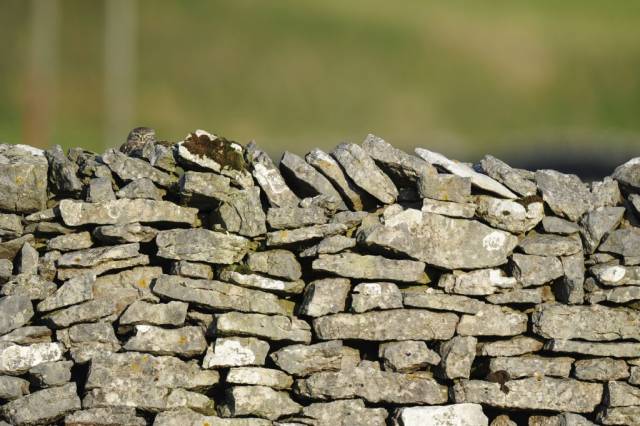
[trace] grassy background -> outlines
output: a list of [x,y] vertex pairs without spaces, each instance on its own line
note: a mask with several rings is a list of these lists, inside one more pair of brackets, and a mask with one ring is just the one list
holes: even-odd
[[[508,1],[419,0],[383,1],[219,0],[140,0],[138,6],[138,52],[135,124],[155,127],[160,137],[175,141],[194,128],[208,129],[244,143],[254,138],[272,154],[287,149],[301,154],[316,146],[327,149],[344,140],[359,142],[371,131],[406,149],[421,145],[467,160],[489,151],[510,158],[574,155],[604,159],[636,151],[640,144],[640,2],[622,0]],[[61,32],[59,36],[59,65],[53,139],[42,143],[81,146],[100,151],[123,140],[104,140],[103,51],[104,1],[61,0]],[[0,0],[0,141],[21,142],[26,50],[28,45],[29,3],[22,0]]]

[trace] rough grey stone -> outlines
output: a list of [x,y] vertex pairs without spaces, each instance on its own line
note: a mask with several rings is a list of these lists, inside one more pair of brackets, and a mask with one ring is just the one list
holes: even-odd
[[262,386],[234,386],[226,391],[226,395],[222,405],[219,408],[220,414],[226,417],[247,416],[255,416],[272,420],[297,413],[301,410],[302,406],[292,400],[287,392],[277,391],[268,387]]
[[542,195],[544,200],[555,214],[566,218],[574,222],[578,221],[584,213],[591,209],[593,203],[591,193],[588,188],[576,175],[566,174],[551,170],[538,170],[535,175],[536,183]]
[[153,287],[153,292],[165,299],[176,300],[189,303],[202,308],[216,311],[237,310],[243,312],[255,312],[269,314],[286,314],[289,310],[287,304],[275,295],[218,281],[191,279],[183,277],[170,275],[163,275],[157,278]]
[[57,270],[57,279],[64,281],[83,275],[100,275],[106,272],[113,270],[132,268],[136,266],[146,265],[149,264],[150,260],[148,255],[139,255],[134,257],[118,260],[106,261],[91,267],[81,267],[61,268]]
[[562,236],[551,234],[540,234],[532,232],[527,235],[518,245],[526,254],[544,256],[568,256],[582,251],[582,245],[579,238],[572,236]]
[[156,239],[158,250],[157,255],[164,258],[178,260],[199,261],[216,264],[229,264],[238,262],[243,258],[251,243],[243,237],[201,229],[173,229],[158,232]]
[[358,242],[370,247],[383,249],[404,254],[432,265],[449,269],[467,269],[497,266],[506,263],[507,258],[517,243],[516,237],[503,231],[493,229],[476,221],[463,219],[457,219],[408,209],[382,224],[370,227],[361,227],[358,232]]
[[223,418],[212,416],[207,416],[188,409],[182,409],[178,410],[164,411],[156,415],[153,426],[201,426],[206,424],[220,426],[272,426],[273,423],[269,420],[256,418]]
[[502,357],[508,357],[522,355],[539,351],[543,348],[543,342],[527,336],[516,336],[511,339],[505,340],[500,340],[485,342],[479,342],[477,346],[477,353],[479,356]]
[[307,226],[318,225],[324,224],[328,222],[328,218],[324,209],[316,206],[309,207],[285,206],[287,207],[269,208],[267,212],[267,221],[271,229],[294,229]]
[[475,204],[477,205],[476,214],[479,218],[486,222],[493,227],[511,232],[516,234],[526,232],[534,228],[542,219],[544,215],[544,208],[542,202],[533,202],[529,203],[525,206],[515,201],[502,199],[483,195],[474,197]]
[[243,190],[235,190],[229,194],[215,212],[215,216],[220,223],[214,225],[230,232],[237,233],[244,236],[253,237],[264,234],[267,230],[266,225],[266,216],[262,208],[260,197],[260,190],[257,186]]
[[103,408],[95,408],[78,411],[68,414],[65,418],[65,426],[85,426],[89,425],[96,426],[118,426],[122,425],[133,426],[146,426],[146,421],[141,417],[136,416],[136,411],[134,407],[107,407]]
[[420,283],[426,283],[425,264],[417,261],[389,259],[381,256],[365,255],[361,255],[353,253],[343,253],[334,255],[320,255],[312,264],[313,270],[327,272],[337,275],[349,278],[375,280],[385,280]]
[[635,228],[620,229],[610,232],[599,248],[599,251],[617,254],[627,257],[635,257],[640,256],[640,229],[633,227]]
[[640,388],[631,385],[621,381],[611,381],[607,383],[607,405],[612,407],[629,406],[640,406]]
[[202,364],[204,368],[235,367],[257,365],[259,366],[264,365],[267,354],[269,350],[269,343],[252,337],[218,337],[208,348]]
[[167,325],[180,326],[184,324],[187,314],[188,304],[182,302],[174,301],[164,304],[154,304],[143,301],[136,301],[128,307],[119,319],[119,324],[124,325],[136,325],[140,324],[161,325]]
[[109,177],[98,177],[90,180],[86,195],[86,201],[90,203],[105,203],[116,200],[116,196],[113,187],[112,179],[109,172]]
[[628,407],[606,407],[597,414],[597,421],[598,421],[605,425],[631,425],[640,423],[640,406],[630,406]]
[[38,251],[33,248],[28,242],[25,242],[20,251],[19,255],[17,259],[16,271],[18,274],[33,275],[37,274],[38,270],[38,266],[39,256]]
[[413,287],[411,288],[402,290],[403,300],[404,307],[412,307],[459,312],[462,313],[469,313],[473,314],[479,312],[486,303],[476,299],[460,295],[447,294],[433,288]]
[[580,227],[576,224],[567,220],[553,216],[545,216],[542,220],[542,227],[546,233],[551,233],[563,235],[570,235],[576,233],[580,231]]
[[0,210],[18,213],[30,213],[45,209],[47,200],[47,185],[48,163],[42,151],[22,145],[16,145],[0,144],[0,195]]
[[402,295],[396,284],[384,282],[374,282],[372,283],[362,283],[355,286],[352,293],[352,303],[351,307],[353,311],[359,313],[375,309],[394,309],[403,307],[402,300]]
[[68,348],[72,358],[77,363],[82,364],[87,362],[98,356],[101,356],[119,351],[121,346],[119,341],[110,322],[97,322],[95,323],[84,323],[76,324],[68,328],[59,330],[56,333],[57,340],[63,343],[67,349]]
[[60,201],[59,208],[62,219],[67,226],[78,226],[87,224],[108,225],[122,225],[139,222],[143,223],[164,222],[189,225],[194,226],[198,224],[197,209],[179,206],[171,202],[142,199],[122,199],[98,203],[87,203],[69,199]]
[[28,323],[34,314],[33,307],[30,298],[24,295],[17,295],[13,296],[8,296],[0,298],[0,335],[5,334]]
[[629,358],[640,357],[640,343],[619,342],[613,343],[600,343],[577,341],[562,339],[551,339],[545,345],[545,350],[564,353],[575,353],[593,356],[607,356],[617,358]]
[[81,408],[81,401],[77,394],[76,383],[70,383],[63,386],[50,388],[38,391],[10,402],[1,407],[0,411],[5,418],[13,425],[21,426],[43,424],[51,424],[62,418],[67,414]]
[[625,211],[624,207],[601,207],[586,214],[580,222],[582,235],[586,251],[591,254],[596,250],[603,236],[618,226],[621,221]]
[[[603,390],[602,384],[583,382],[571,379],[545,377],[533,378],[510,380],[504,384],[488,382],[477,380],[459,380],[453,387],[453,398],[456,403],[468,402],[481,404],[499,408],[527,409],[532,410],[541,409],[553,411],[567,411],[579,413],[591,413],[601,401]],[[505,392],[500,388],[506,386],[510,392]]]
[[640,267],[634,266],[624,266],[612,264],[602,264],[600,265],[596,265],[589,270],[595,278],[602,284],[606,286],[640,285]]
[[151,227],[142,225],[139,223],[129,223],[131,224],[117,225],[105,225],[94,228],[93,233],[94,238],[104,243],[113,244],[122,244],[140,242],[148,242],[154,239],[158,231]]
[[8,239],[16,238],[22,235],[24,228],[22,224],[22,220],[21,216],[14,214],[4,213],[0,213],[0,238],[10,238]]
[[23,345],[35,343],[44,343],[51,342],[51,330],[45,326],[27,326],[18,328],[6,334],[0,336],[0,342],[10,342]]
[[293,379],[287,374],[279,370],[259,367],[236,367],[229,370],[225,382],[237,385],[242,385],[265,386],[278,390],[285,390],[290,389],[293,383]]
[[537,190],[535,183],[522,177],[517,171],[504,162],[490,155],[486,155],[480,162],[483,172],[487,174],[490,177],[503,184],[514,192],[522,196],[531,196],[536,194]]
[[433,199],[441,201],[448,201],[460,203],[465,203],[469,201],[471,190],[471,179],[465,178],[456,175],[442,174],[438,174],[434,176],[428,175],[421,176],[418,182],[418,192],[420,197],[425,198]]
[[440,355],[436,352],[428,348],[425,342],[421,341],[402,341],[398,342],[388,342],[379,344],[378,356],[382,360],[386,370],[402,372],[409,372],[424,369],[429,365],[436,365],[440,363],[441,359]]
[[73,361],[59,361],[55,362],[48,362],[39,364],[33,367],[29,370],[29,374],[41,388],[63,385],[71,380],[71,369],[73,365]]
[[0,242],[0,259],[6,259],[13,260],[16,256],[22,247],[26,242],[31,244],[34,240],[34,236],[32,234],[28,234],[8,241]]
[[457,315],[450,313],[438,313],[425,310],[388,310],[384,311],[373,311],[360,314],[347,314],[341,313],[314,319],[314,329],[318,338],[322,340],[343,339],[351,339],[380,341],[403,340],[447,340],[453,337],[458,320]]
[[306,242],[345,232],[347,229],[346,225],[331,223],[329,224],[315,225],[307,227],[290,230],[283,230],[270,232],[266,234],[267,240],[267,246],[280,246]]
[[274,363],[281,369],[292,375],[299,377],[304,377],[317,372],[324,371],[339,371],[356,367],[360,361],[359,351],[349,347],[343,346],[342,341],[334,340],[310,345],[302,345],[300,344],[287,346],[272,353],[270,356]]
[[323,254],[333,254],[338,253],[356,246],[356,239],[340,235],[333,235],[325,238],[315,245],[306,249],[299,253],[299,257],[314,257]]
[[263,276],[258,274],[245,274],[229,269],[227,269],[220,272],[220,279],[227,281],[246,287],[286,294],[297,294],[302,293],[305,287],[305,283],[301,280],[291,281],[282,280]]
[[117,198],[138,199],[162,200],[166,193],[166,191],[159,189],[149,178],[142,178],[138,179],[134,179],[119,190],[116,194]]
[[628,364],[623,360],[619,360],[611,358],[595,358],[591,359],[576,360],[574,365],[575,367],[574,376],[578,379],[588,381],[605,381],[619,380],[628,378],[630,374]]
[[484,415],[481,404],[463,403],[436,407],[425,407],[421,406],[411,407],[403,407],[398,409],[394,418],[393,426],[441,426],[448,425],[471,426],[488,426],[488,418]]
[[324,403],[313,403],[307,406],[303,407],[300,420],[304,425],[321,426],[345,425],[356,426],[385,426],[388,413],[384,408],[366,408],[364,402],[360,399],[350,399],[348,400],[340,400]]
[[177,180],[174,176],[155,168],[145,161],[140,159],[130,157],[114,149],[110,149],[101,156],[102,161],[122,180],[126,182],[142,178],[147,178],[159,186],[167,188],[175,184]]
[[57,291],[45,299],[37,305],[38,312],[47,312],[87,301],[93,299],[93,286],[96,280],[95,275],[82,275],[71,279],[58,288]]
[[477,205],[473,203],[468,203],[436,200],[424,197],[421,211],[425,213],[431,213],[445,216],[470,219],[474,217],[477,207]]
[[267,154],[260,150],[253,144],[249,144],[246,148],[250,153],[248,156],[252,166],[252,175],[264,193],[271,207],[296,206],[300,202],[298,198],[287,185],[279,171]]
[[58,250],[64,252],[90,248],[93,244],[90,233],[86,231],[82,232],[65,235],[61,235],[48,240],[47,245],[47,250]]
[[280,161],[279,166],[283,175],[289,182],[296,193],[301,197],[312,197],[318,195],[325,195],[337,201],[340,207],[339,210],[345,210],[346,206],[337,190],[333,186],[325,176],[320,173],[313,167],[300,157],[288,151],[285,151]]
[[362,210],[365,206],[371,202],[368,195],[362,190],[347,176],[345,172],[333,157],[326,153],[318,149],[314,149],[306,155],[305,160],[314,167],[328,179],[332,183],[348,204],[350,208],[357,211]]
[[41,300],[46,298],[56,291],[57,287],[54,283],[41,277],[38,275],[29,275],[21,274],[14,276],[0,288],[0,294],[4,296],[21,295],[27,296],[34,301]]
[[76,323],[89,322],[93,322],[113,314],[116,310],[116,305],[112,300],[92,300],[52,312],[42,317],[42,319],[46,324],[55,329],[68,327]]
[[268,340],[307,343],[311,342],[311,336],[310,327],[306,322],[294,317],[291,318],[277,315],[271,316],[253,313],[228,312],[217,316],[216,327],[216,332],[223,336],[236,335],[263,338]]
[[181,177],[179,181],[179,191],[183,202],[192,205],[196,205],[204,207],[210,206],[214,203],[222,201],[232,192],[231,182],[229,178],[218,174],[192,171],[186,171]]
[[638,326],[640,322],[640,312],[625,308],[611,308],[599,305],[585,306],[569,306],[558,304],[545,304],[537,307],[532,316],[533,331],[542,336],[549,339],[580,339],[592,341],[608,341],[621,339],[629,339],[640,340],[640,330]]
[[613,178],[623,185],[633,189],[637,189],[640,188],[640,157],[636,157],[617,167],[614,171],[612,175]]
[[291,280],[297,280],[302,276],[301,267],[298,261],[293,253],[289,251],[277,249],[260,252],[250,252],[247,256],[246,265],[251,271],[263,273],[275,277]]
[[91,367],[88,372],[86,388],[91,389],[110,386],[115,383],[121,383],[124,387],[136,383],[149,384],[153,383],[157,386],[171,388],[182,388],[190,390],[206,390],[217,384],[219,380],[218,371],[201,369],[195,361],[183,361],[178,358],[166,356],[156,356],[134,352],[125,352],[121,353],[106,354],[92,358]]
[[583,253],[579,252],[573,255],[562,257],[561,260],[564,272],[564,277],[557,289],[556,294],[557,299],[564,303],[571,304],[582,304],[584,300],[584,284],[585,270]]
[[407,374],[384,371],[363,367],[357,367],[336,372],[317,372],[304,379],[298,379],[294,385],[294,391],[299,395],[317,400],[343,399],[356,397],[372,403],[405,404],[442,404],[447,402],[447,388],[439,384],[427,375],[416,373]]
[[469,272],[455,271],[451,274],[442,274],[438,283],[438,287],[442,288],[448,293],[454,293],[466,295],[488,295],[497,292],[515,288],[518,283],[516,279],[512,277],[507,277],[503,271],[499,269],[482,269]]
[[526,356],[508,357],[501,357],[491,358],[489,366],[490,372],[494,373],[504,371],[509,375],[510,379],[516,379],[524,377],[534,377],[539,378],[543,376],[568,377],[570,373],[574,359],[567,357],[545,357],[534,355],[524,355]]
[[316,317],[345,311],[347,298],[351,289],[350,281],[342,278],[328,278],[314,281],[308,284],[305,289],[303,299],[300,304],[299,313],[306,316]]
[[416,154],[429,163],[443,168],[453,174],[463,178],[469,178],[472,184],[477,187],[499,195],[504,198],[514,199],[518,197],[505,186],[488,176],[477,172],[467,165],[451,160],[441,154],[421,148],[415,148]]
[[618,182],[609,177],[605,177],[602,181],[591,182],[591,186],[593,201],[593,208],[608,207],[616,206],[622,202],[622,196],[619,187]]
[[171,274],[178,275],[191,278],[197,278],[211,280],[213,277],[213,269],[210,265],[186,261],[176,261],[172,263]]
[[200,327],[189,326],[173,329],[167,329],[149,325],[135,325],[136,332],[135,336],[131,337],[124,346],[125,350],[133,351],[148,352],[157,355],[177,355],[185,357],[194,357],[203,353],[207,347],[204,335]]
[[525,332],[527,328],[527,315],[515,310],[506,307],[490,305],[487,305],[474,315],[462,315],[457,326],[457,333],[464,336],[514,336]]
[[492,304],[504,305],[505,304],[539,304],[545,301],[551,302],[555,301],[550,287],[545,286],[531,289],[516,289],[507,291],[503,293],[498,293],[487,296],[486,301]]
[[0,399],[7,401],[11,401],[19,398],[25,395],[29,394],[29,382],[23,379],[17,377],[7,376],[0,376]]
[[127,259],[132,258],[138,255],[140,246],[138,243],[131,243],[122,245],[99,247],[75,251],[63,254],[57,261],[58,267],[71,267],[75,266],[84,267],[91,267],[107,261]]
[[451,340],[444,342],[440,345],[440,354],[441,358],[440,367],[440,371],[444,377],[449,379],[470,378],[472,364],[476,355],[476,350],[477,338],[470,336],[465,337],[461,336],[454,336]]

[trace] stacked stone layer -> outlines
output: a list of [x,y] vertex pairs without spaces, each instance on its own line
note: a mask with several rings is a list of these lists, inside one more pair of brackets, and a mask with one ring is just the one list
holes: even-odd
[[45,151],[21,145],[0,145],[0,414],[5,424],[20,425],[297,425],[640,425],[640,157],[625,163],[600,182],[583,183],[578,177],[551,170],[522,171],[488,155],[475,165],[461,163],[420,147],[411,155],[370,134],[361,144],[341,144],[329,153],[316,149],[302,157],[286,151],[278,164],[252,142],[245,147],[200,130],[173,144],[141,136],[101,155],[75,148],[65,154],[59,146]]

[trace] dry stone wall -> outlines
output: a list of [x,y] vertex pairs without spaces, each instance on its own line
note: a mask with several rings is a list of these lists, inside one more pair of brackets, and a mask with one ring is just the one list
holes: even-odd
[[489,155],[471,166],[419,147],[412,156],[369,134],[362,144],[341,144],[329,153],[316,149],[303,157],[286,151],[278,165],[253,143],[244,147],[201,130],[174,144],[156,140],[152,129],[135,129],[123,146],[100,155],[80,149],[43,151],[22,145],[0,145],[0,414],[6,424],[127,425],[323,426],[382,425],[639,425],[640,417],[640,157],[623,164],[604,180],[587,184],[575,176],[551,170],[518,170]]

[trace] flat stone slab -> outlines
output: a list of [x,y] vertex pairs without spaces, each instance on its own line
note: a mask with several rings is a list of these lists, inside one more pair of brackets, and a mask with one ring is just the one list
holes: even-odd
[[333,341],[323,342],[310,345],[294,345],[286,346],[272,353],[270,357],[279,368],[294,376],[303,377],[321,371],[336,371],[356,367],[360,361],[360,355],[358,350],[347,346],[343,346],[342,342],[334,339]]
[[157,256],[164,258],[179,260],[198,261],[216,264],[230,264],[238,262],[243,258],[249,247],[249,240],[239,236],[219,232],[215,232],[204,229],[175,229],[159,232],[156,238],[156,242],[158,249]]
[[452,218],[411,209],[407,209],[386,222],[377,226],[361,227],[358,232],[358,241],[366,246],[403,254],[431,265],[448,269],[471,269],[498,266],[507,262],[507,258],[517,244],[517,238],[509,233],[491,228],[477,221]]
[[219,408],[219,412],[226,417],[249,416],[254,416],[271,420],[275,420],[282,417],[298,413],[303,407],[290,398],[289,393],[275,390],[271,388],[263,386],[234,386],[227,390],[225,398],[222,404]]
[[427,375],[422,376],[418,373],[407,374],[375,370],[370,368],[358,367],[337,372],[318,372],[304,379],[297,380],[294,385],[294,391],[302,396],[318,400],[342,399],[358,397],[372,403],[409,404],[426,404],[433,405],[446,403],[448,399],[448,390],[446,386],[441,385]]
[[0,408],[0,412],[4,418],[8,420],[12,425],[23,426],[42,424],[50,424],[62,418],[67,414],[73,411],[81,409],[81,402],[78,396],[75,383],[70,383],[63,386],[44,389],[7,403]]
[[163,411],[156,416],[154,421],[153,426],[200,426],[204,425],[219,426],[271,426],[274,424],[270,420],[250,417],[240,418],[225,418],[214,416],[209,416],[198,413],[191,410],[184,409],[180,410]]
[[276,341],[286,341],[298,343],[310,343],[311,337],[310,326],[304,321],[294,317],[292,318],[277,315],[271,316],[261,314],[249,313],[230,312],[221,314],[216,317],[216,332],[224,336],[233,335],[258,337]]
[[430,311],[414,309],[408,310],[373,311],[360,314],[351,314],[341,313],[318,318],[314,320],[314,329],[319,339],[325,340],[342,339],[352,339],[378,341],[409,340],[447,340],[453,337],[458,320],[458,316],[451,313],[438,313]]
[[354,253],[342,253],[334,255],[320,255],[312,264],[313,270],[327,272],[340,276],[350,278],[376,280],[385,280],[420,283],[426,283],[425,264],[422,262],[407,260],[400,260],[371,255],[362,255]]
[[14,345],[0,346],[0,374],[5,374],[16,375],[24,373],[30,369],[43,363],[59,361],[63,356],[65,349],[63,345],[59,343],[36,343],[28,346]]
[[420,406],[399,408],[396,412],[393,423],[394,426],[442,426],[446,425],[457,426],[488,426],[489,422],[487,416],[483,414],[482,406],[478,404],[468,403],[462,403],[460,404],[446,405],[438,407],[428,407]]
[[243,366],[264,365],[267,354],[270,348],[268,343],[259,339],[251,337],[218,337],[209,347],[202,363],[203,368],[238,367]]
[[532,316],[533,328],[534,332],[548,339],[579,339],[593,341],[609,341],[621,339],[631,339],[640,341],[640,312],[626,308],[612,308],[599,305],[585,306],[570,306],[559,304],[545,304],[537,307]]
[[[578,413],[592,413],[602,400],[603,390],[602,384],[577,381],[573,379],[562,379],[546,377],[539,377],[507,381],[503,384],[476,380],[459,380],[453,387],[453,397],[456,403],[477,403],[503,409],[547,410],[561,412],[566,411]],[[508,388],[508,392],[502,391],[501,386]]]
[[173,329],[167,329],[149,325],[135,325],[136,335],[130,338],[124,346],[125,350],[151,353],[155,355],[176,355],[186,357],[193,357],[202,354],[206,350],[207,344],[202,329],[196,326],[189,326]]
[[560,339],[552,339],[546,342],[544,346],[545,350],[561,353],[574,353],[592,356],[608,356],[616,358],[636,358],[640,357],[640,343],[621,342],[609,343],[602,343],[579,341]]

